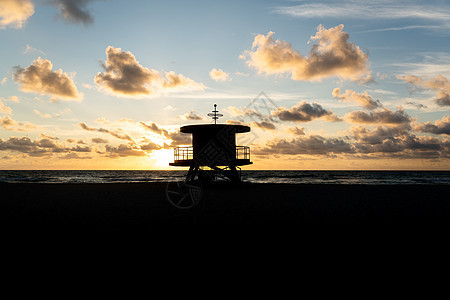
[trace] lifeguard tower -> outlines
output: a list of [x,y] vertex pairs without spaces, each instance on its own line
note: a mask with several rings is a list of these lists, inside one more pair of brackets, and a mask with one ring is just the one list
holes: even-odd
[[214,124],[187,125],[180,128],[181,133],[192,134],[192,146],[186,147],[178,147],[174,149],[174,162],[168,164],[171,166],[184,167],[190,167],[184,182],[173,185],[168,184],[166,192],[167,197],[170,203],[178,208],[190,208],[196,205],[200,200],[203,195],[203,188],[207,185],[216,181],[220,177],[224,178],[231,183],[241,183],[241,179],[240,166],[252,164],[250,160],[250,148],[247,146],[236,146],[236,134],[250,132],[250,127],[242,125],[217,124],[218,118],[224,115],[218,113],[216,104],[214,104],[214,110],[207,115],[214,120]]

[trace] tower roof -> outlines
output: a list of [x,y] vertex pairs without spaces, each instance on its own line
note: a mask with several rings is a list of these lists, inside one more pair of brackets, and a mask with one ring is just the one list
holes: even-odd
[[220,131],[226,128],[232,130],[236,133],[243,133],[250,132],[250,129],[251,130],[249,126],[241,125],[219,124],[199,124],[195,125],[191,125],[183,126],[179,129],[183,133],[198,133],[203,132]]

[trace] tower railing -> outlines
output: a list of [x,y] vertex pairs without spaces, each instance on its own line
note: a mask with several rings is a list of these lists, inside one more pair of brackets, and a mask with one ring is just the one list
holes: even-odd
[[[179,161],[192,160],[193,158],[193,147],[191,146],[186,146],[184,147],[178,147],[174,148],[174,161]],[[236,146],[236,159],[243,159],[250,160],[250,147],[246,146]]]
[[174,161],[187,160],[192,160],[193,158],[193,147],[191,146],[187,146],[185,147],[178,147],[174,148]]
[[246,146],[236,146],[236,159],[246,159],[250,160],[250,147]]

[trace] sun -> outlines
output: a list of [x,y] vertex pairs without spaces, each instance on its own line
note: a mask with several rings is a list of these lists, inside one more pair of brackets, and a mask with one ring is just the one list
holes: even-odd
[[153,162],[154,163],[154,167],[167,169],[169,166],[169,162],[172,162],[174,153],[173,154],[173,149],[159,149],[161,150],[156,150],[151,153],[150,158]]

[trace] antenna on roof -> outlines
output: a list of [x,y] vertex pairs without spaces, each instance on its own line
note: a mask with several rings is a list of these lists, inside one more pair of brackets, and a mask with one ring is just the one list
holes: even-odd
[[218,119],[218,118],[223,116],[223,114],[218,113],[218,112],[217,108],[216,110],[217,104],[214,104],[214,111],[213,109],[212,113],[208,113],[207,116],[212,118],[214,121],[215,126],[216,124],[216,123]]

